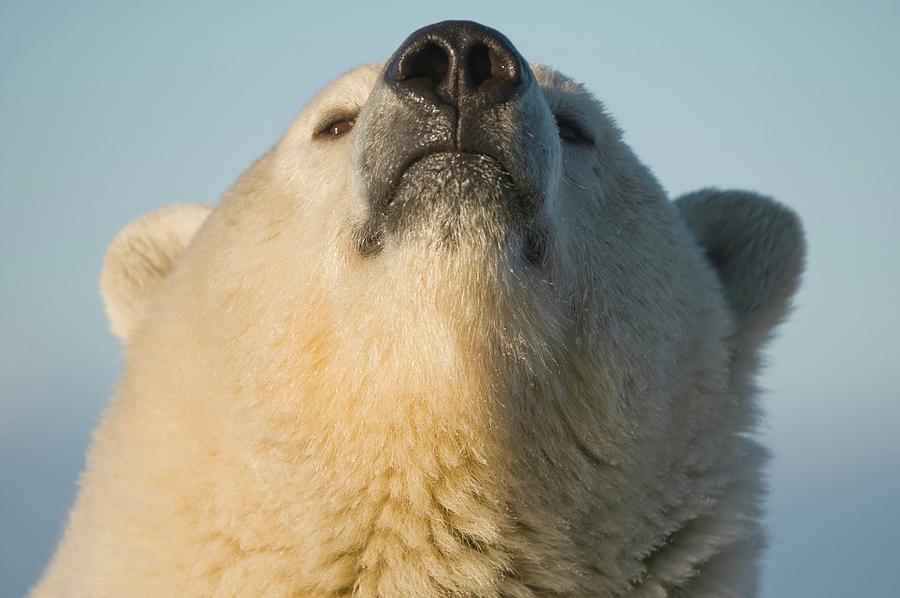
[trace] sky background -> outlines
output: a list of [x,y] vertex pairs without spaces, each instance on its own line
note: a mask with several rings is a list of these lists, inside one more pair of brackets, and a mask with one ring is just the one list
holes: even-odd
[[74,495],[89,436],[120,372],[120,346],[107,330],[97,285],[103,253],[112,236],[131,219],[170,202],[214,201],[256,157],[271,146],[315,90],[354,65],[385,59],[412,30],[447,17],[477,20],[503,31],[529,60],[546,63],[586,83],[626,130],[626,139],[674,196],[707,185],[754,189],[776,197],[800,213],[810,244],[808,270],[792,316],[768,350],[770,365],[761,378],[766,418],[761,432],[774,455],[769,471],[768,521],[772,537],[764,574],[764,597],[900,596],[900,348],[900,235],[900,2],[600,2],[494,3],[457,1],[444,10],[432,2],[304,3],[181,3],[15,2],[0,2],[0,597],[23,595],[50,557]]

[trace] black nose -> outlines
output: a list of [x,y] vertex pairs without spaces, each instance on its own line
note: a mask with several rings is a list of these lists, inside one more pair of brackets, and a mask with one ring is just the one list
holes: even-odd
[[445,21],[422,28],[410,35],[393,55],[385,72],[385,80],[400,90],[412,94],[414,98],[458,106],[464,102],[487,106],[506,101],[523,88],[531,76],[531,71],[511,42],[502,34],[495,30],[470,21]]

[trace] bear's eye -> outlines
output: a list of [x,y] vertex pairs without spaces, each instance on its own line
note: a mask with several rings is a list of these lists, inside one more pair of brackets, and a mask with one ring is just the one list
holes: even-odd
[[329,121],[317,131],[316,136],[322,138],[331,139],[341,137],[352,129],[355,123],[355,122],[352,118],[340,117]]
[[560,138],[567,143],[579,145],[592,145],[594,142],[593,138],[588,134],[572,119],[564,115],[555,115],[555,118],[559,133]]

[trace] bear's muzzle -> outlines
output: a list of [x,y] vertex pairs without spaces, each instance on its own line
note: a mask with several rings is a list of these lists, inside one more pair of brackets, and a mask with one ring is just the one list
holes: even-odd
[[[482,222],[497,232],[524,231],[531,226],[560,172],[560,148],[555,124],[530,67],[508,39],[495,30],[467,21],[445,21],[420,29],[408,37],[388,61],[359,118],[354,153],[355,169],[367,199],[368,217],[361,238],[377,248],[382,235],[401,234],[438,211],[446,227],[467,227]],[[466,230],[451,230],[443,236],[457,239]],[[444,168],[421,167],[430,164]]]

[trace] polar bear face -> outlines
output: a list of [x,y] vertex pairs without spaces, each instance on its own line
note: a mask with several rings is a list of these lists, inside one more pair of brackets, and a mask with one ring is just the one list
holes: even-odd
[[[102,283],[113,330],[125,340],[127,369],[117,401],[98,434],[80,501],[45,587],[68,584],[72,570],[85,575],[85,587],[113,587],[104,571],[123,570],[122,589],[139,583],[161,596],[189,588],[198,595],[238,589],[320,595],[639,595],[752,593],[761,538],[757,523],[761,453],[746,433],[753,425],[752,380],[760,344],[784,314],[802,268],[803,238],[794,214],[772,201],[749,193],[703,190],[671,203],[596,100],[582,87],[551,69],[529,65],[505,36],[474,23],[446,21],[414,32],[385,64],[364,66],[337,79],[311,99],[280,141],[242,176],[217,207],[181,206],[155,213],[125,228],[108,253]],[[81,548],[96,541],[92,565],[78,561]]]
[[[245,230],[225,242],[235,261],[216,267],[230,275],[244,270],[271,291],[259,297],[288,296],[302,288],[315,287],[340,319],[357,327],[347,356],[367,354],[387,337],[406,341],[408,355],[423,355],[422,370],[439,361],[430,350],[467,343],[461,353],[494,360],[483,348],[501,346],[530,370],[533,359],[550,368],[572,349],[570,340],[590,337],[601,324],[596,319],[614,304],[634,309],[633,292],[640,287],[644,296],[665,297],[682,279],[706,280],[706,290],[715,289],[715,279],[697,257],[658,184],[622,142],[620,132],[589,93],[567,78],[544,67],[529,67],[509,43],[495,32],[485,34],[500,50],[485,49],[486,66],[465,66],[462,57],[453,57],[453,44],[473,44],[465,30],[433,43],[428,30],[414,34],[385,65],[364,67],[343,76],[319,93],[301,113],[279,144],[252,169],[225,198],[220,209]],[[444,91],[448,80],[467,81],[466,69],[514,68],[515,85],[499,76],[486,79],[477,90]],[[685,325],[677,316],[663,322],[656,312],[623,316],[619,326],[647,327],[633,322],[655,320],[655,332],[626,334],[651,337],[659,330]],[[421,332],[453,329],[447,337],[435,338]],[[646,353],[649,342],[636,341],[636,351]],[[371,368],[384,374],[394,361]],[[408,62],[423,72],[402,72]],[[296,309],[286,305],[283,313],[296,317]],[[404,326],[405,335],[383,325]],[[661,252],[656,240],[673,247]],[[497,96],[485,100],[482,87]]]

